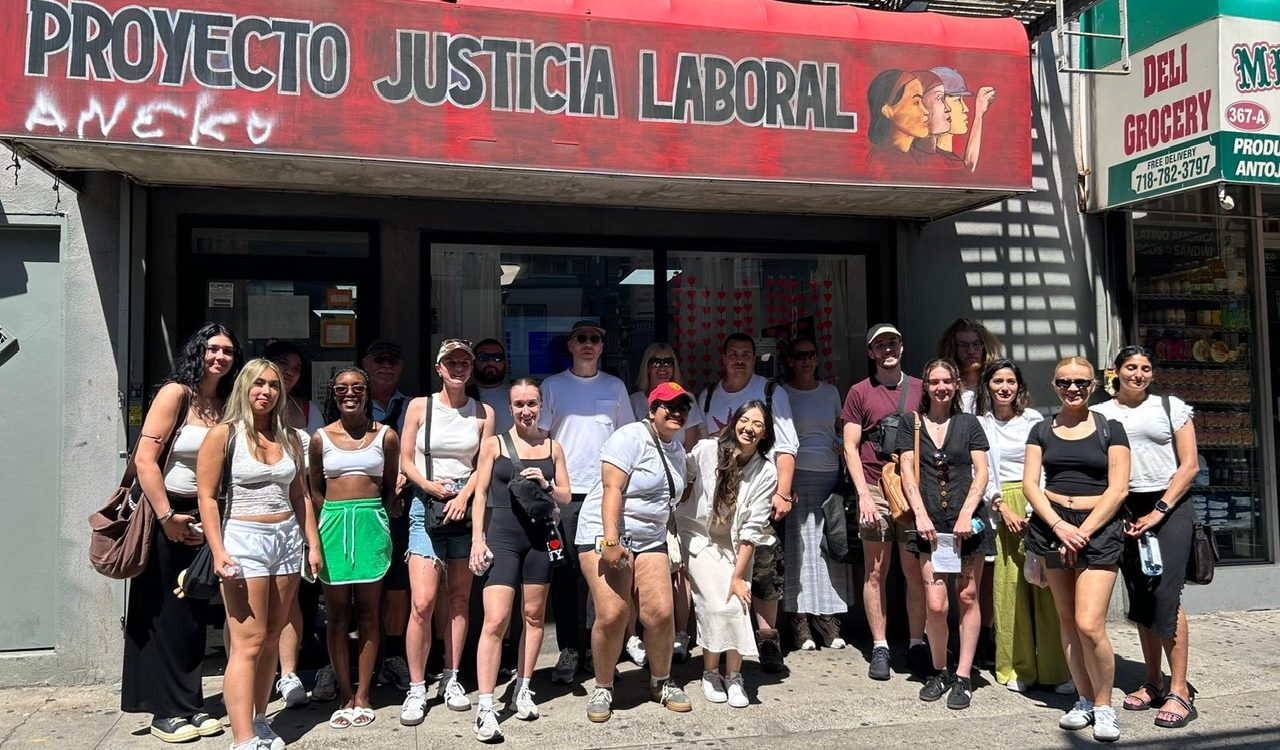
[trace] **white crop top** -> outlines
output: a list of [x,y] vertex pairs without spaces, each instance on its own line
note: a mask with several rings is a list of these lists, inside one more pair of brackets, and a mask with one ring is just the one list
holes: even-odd
[[281,460],[273,464],[262,463],[253,457],[242,431],[237,430],[231,465],[231,481],[228,487],[226,517],[275,514],[292,511],[290,500],[290,486],[297,472],[296,464],[286,449]]
[[198,494],[196,479],[196,468],[197,456],[202,443],[210,428],[199,424],[184,424],[171,450],[164,473],[164,480],[166,492],[177,496],[194,497]]
[[[480,442],[478,419],[480,408],[476,400],[470,398],[460,409],[455,409],[442,402],[437,394],[430,399],[431,414],[426,418],[430,420],[432,475],[433,481],[466,480],[471,475]],[[425,456],[425,442],[427,427],[425,423],[418,428],[415,449],[415,465],[426,477]]]
[[326,479],[332,479],[349,476],[365,476],[380,480],[383,475],[385,462],[383,442],[387,426],[382,424],[369,445],[359,449],[341,449],[334,444],[324,429],[319,430],[323,444],[322,451],[323,472]]

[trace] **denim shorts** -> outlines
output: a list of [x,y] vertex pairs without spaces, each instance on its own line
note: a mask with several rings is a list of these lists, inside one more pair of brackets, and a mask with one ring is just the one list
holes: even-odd
[[430,559],[440,559],[435,550],[432,538],[428,533],[425,526],[426,509],[424,500],[420,493],[415,493],[411,501],[408,513],[409,524],[408,545],[407,555],[416,555]]

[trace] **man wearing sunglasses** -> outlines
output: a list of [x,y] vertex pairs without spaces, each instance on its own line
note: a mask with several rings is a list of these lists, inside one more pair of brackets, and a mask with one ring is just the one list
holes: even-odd
[[[738,331],[727,336],[722,346],[723,379],[703,392],[699,401],[704,407],[706,435],[716,437],[731,420],[732,414],[746,401],[759,400],[770,406],[776,443],[766,457],[775,463],[778,479],[777,487],[771,499],[773,509],[772,520],[780,520],[790,511],[793,500],[792,483],[799,442],[786,390],[755,373],[756,351],[754,339]],[[775,545],[757,548],[753,559],[752,590],[761,667],[765,672],[778,673],[784,668],[780,639],[776,626],[778,607],[783,594],[783,553],[780,546],[780,538],[770,527],[767,533],[779,540]]]
[[[560,510],[564,539],[576,539],[578,516],[587,493],[601,478],[600,451],[606,440],[620,427],[635,421],[625,384],[618,378],[600,371],[599,366],[605,344],[605,331],[599,324],[584,320],[574,324],[569,334],[568,349],[574,361],[570,369],[547,377],[541,385],[543,404],[538,426],[562,445],[570,480],[571,502]],[[586,630],[586,585],[575,560],[554,570],[551,587],[551,605],[560,655],[552,674],[553,682],[572,684],[589,642]]]
[[493,409],[495,421],[494,434],[500,435],[511,429],[514,423],[509,401],[508,370],[506,350],[502,343],[492,338],[485,338],[475,345],[475,367],[473,375],[477,390],[476,395],[481,402],[488,405]]

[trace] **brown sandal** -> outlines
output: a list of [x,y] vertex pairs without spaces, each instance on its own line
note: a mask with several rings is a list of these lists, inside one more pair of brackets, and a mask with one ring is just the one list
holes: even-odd
[[1150,700],[1143,701],[1132,694],[1126,695],[1122,704],[1124,710],[1133,711],[1144,711],[1150,709],[1156,702],[1161,701],[1162,695],[1160,687],[1148,681],[1132,692],[1135,693],[1146,691],[1152,696]]
[[[1180,728],[1184,727],[1199,715],[1194,706],[1194,692],[1190,700],[1185,699],[1175,693],[1171,692],[1164,697],[1164,703],[1172,701],[1182,706],[1187,712],[1184,716],[1178,716],[1167,710],[1162,706],[1157,713],[1154,723],[1157,727],[1168,728]],[[1173,719],[1161,719],[1161,714],[1173,715]]]

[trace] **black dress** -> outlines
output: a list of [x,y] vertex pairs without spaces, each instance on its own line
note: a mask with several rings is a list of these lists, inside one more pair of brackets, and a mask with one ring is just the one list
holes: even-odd
[[[951,533],[973,482],[973,467],[971,451],[990,449],[985,433],[976,417],[962,413],[951,416],[941,449],[936,446],[922,422],[920,429],[920,455],[916,457],[920,468],[919,492],[930,519],[938,533]],[[974,510],[973,517],[984,521],[984,530],[962,541],[961,556],[995,554],[994,534],[984,499]],[[896,449],[899,453],[914,450],[915,419],[924,419],[917,413],[912,413],[899,427]],[[917,554],[931,552],[930,544],[913,533],[908,540],[908,550]]]

